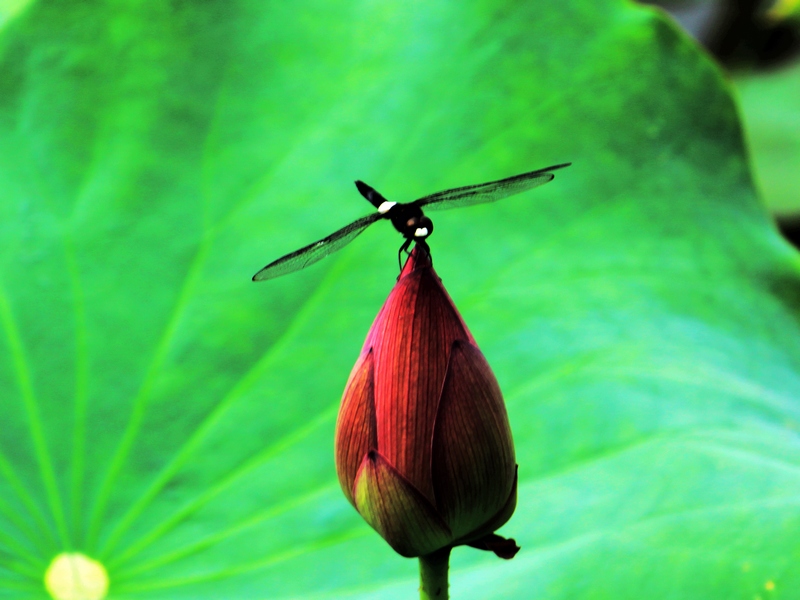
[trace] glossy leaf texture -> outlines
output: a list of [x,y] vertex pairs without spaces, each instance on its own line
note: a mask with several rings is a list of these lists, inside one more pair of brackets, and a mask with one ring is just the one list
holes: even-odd
[[82,552],[106,566],[114,599],[407,598],[417,590],[417,564],[397,557],[341,496],[333,462],[333,433],[339,398],[367,330],[396,278],[399,238],[387,223],[376,225],[334,256],[291,276],[255,285],[249,277],[267,262],[323,236],[372,210],[352,186],[355,179],[368,181],[390,200],[406,201],[443,189],[497,179],[560,162],[574,163],[544,187],[486,206],[436,213],[431,246],[434,264],[502,386],[519,462],[518,509],[506,528],[523,549],[511,563],[466,547],[452,556],[451,593],[453,598],[767,598],[799,589],[800,420],[800,274],[797,255],[778,237],[754,191],[736,109],[727,84],[706,56],[659,13],[622,1],[462,2],[53,2],[30,2],[0,27],[0,598],[42,599],[44,568],[62,550]]

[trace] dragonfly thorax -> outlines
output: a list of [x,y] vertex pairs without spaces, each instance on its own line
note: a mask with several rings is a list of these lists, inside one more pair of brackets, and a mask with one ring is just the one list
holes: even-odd
[[407,239],[425,239],[433,232],[433,224],[430,218],[424,215],[420,207],[409,203],[408,204],[398,203],[391,207],[384,217],[390,219],[395,229]]

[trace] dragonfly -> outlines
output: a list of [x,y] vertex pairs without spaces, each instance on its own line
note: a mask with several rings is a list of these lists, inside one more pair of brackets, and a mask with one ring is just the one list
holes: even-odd
[[275,260],[264,267],[253,276],[252,281],[263,281],[282,276],[302,269],[341,249],[351,242],[368,227],[379,220],[389,220],[405,240],[399,251],[398,256],[414,242],[423,244],[433,231],[433,222],[423,212],[423,207],[430,210],[441,210],[493,202],[528,190],[551,181],[555,177],[553,171],[567,167],[572,163],[563,163],[499,180],[455,188],[434,193],[406,203],[388,201],[372,187],[359,180],[354,182],[358,190],[378,211],[359,219],[321,239]]

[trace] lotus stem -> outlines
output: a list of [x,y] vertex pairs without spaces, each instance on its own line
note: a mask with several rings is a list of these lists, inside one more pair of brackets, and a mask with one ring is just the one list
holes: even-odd
[[419,558],[420,564],[420,600],[448,600],[449,596],[448,589],[448,581],[449,559],[451,548],[447,547]]

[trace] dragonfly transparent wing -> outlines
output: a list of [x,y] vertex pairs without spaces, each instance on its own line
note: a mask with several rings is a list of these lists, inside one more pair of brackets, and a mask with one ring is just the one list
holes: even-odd
[[478,204],[494,202],[501,199],[533,188],[548,182],[554,178],[552,171],[569,166],[572,163],[565,163],[491,182],[461,187],[435,193],[416,200],[411,203],[421,207],[426,206],[432,210],[448,209],[452,208],[470,206]]
[[370,225],[382,217],[381,213],[375,213],[362,218],[318,241],[297,250],[278,259],[267,265],[253,276],[253,281],[263,281],[284,275],[304,268],[341,249],[354,239]]

